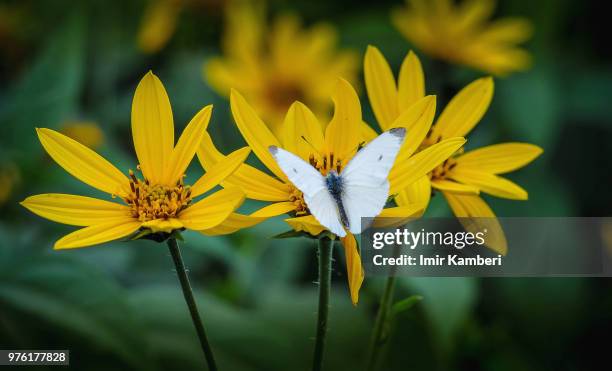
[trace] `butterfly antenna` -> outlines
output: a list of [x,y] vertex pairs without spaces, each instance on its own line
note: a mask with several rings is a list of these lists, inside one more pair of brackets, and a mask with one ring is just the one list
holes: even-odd
[[321,154],[315,147],[312,143],[310,143],[306,137],[302,135],[301,138],[305,142],[311,147],[313,151],[321,157],[324,157]]

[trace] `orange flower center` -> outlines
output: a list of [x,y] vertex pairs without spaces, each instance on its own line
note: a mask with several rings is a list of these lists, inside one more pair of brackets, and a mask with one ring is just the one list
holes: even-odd
[[176,185],[171,187],[157,184],[153,185],[145,178],[143,181],[137,178],[132,170],[129,170],[131,192],[124,200],[131,208],[132,216],[142,222],[158,219],[167,219],[176,217],[181,211],[188,207],[192,200],[190,186],[184,186],[182,178],[178,181]]
[[431,180],[440,180],[445,179],[449,171],[450,171],[456,166],[457,162],[454,158],[449,158],[446,160],[441,164],[437,167],[432,170],[429,175]]
[[[457,155],[463,152],[463,148],[461,148],[452,156],[446,160],[441,164],[432,170],[429,174],[430,180],[440,180],[445,179],[448,173],[456,166],[457,162],[454,158]],[[423,150],[435,144],[439,143],[443,139],[441,135],[437,134],[434,137],[433,130],[434,126],[432,126],[420,146],[418,150]]]
[[430,146],[438,143],[443,139],[441,135],[437,134],[434,136],[433,130],[435,126],[431,126],[426,136],[421,144],[418,150],[422,150]]
[[265,97],[272,107],[279,111],[284,112],[296,101],[302,101],[304,98],[303,88],[296,83],[288,81],[279,80],[277,81],[270,81],[264,92]]
[[336,158],[333,152],[329,152],[331,153],[326,154],[319,160],[313,153],[309,157],[309,163],[314,167],[324,176],[326,176],[330,170],[335,170],[339,174],[343,168],[342,159]]
[[302,216],[306,215],[310,213],[306,204],[303,197],[303,193],[298,189],[292,185],[291,187],[292,191],[288,201],[292,202],[296,206],[295,211],[296,216]]

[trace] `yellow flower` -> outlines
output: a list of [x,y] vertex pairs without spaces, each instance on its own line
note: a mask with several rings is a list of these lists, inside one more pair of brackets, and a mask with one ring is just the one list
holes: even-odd
[[97,149],[104,143],[104,134],[98,125],[93,122],[66,122],[61,126],[60,132],[82,144],[92,149]]
[[496,3],[492,0],[465,0],[457,4],[451,0],[426,1],[422,0],[409,0],[405,8],[395,10],[392,14],[392,22],[403,35],[418,48],[430,55],[454,63],[463,64],[496,75],[506,75],[512,72],[528,69],[531,62],[530,55],[517,45],[529,39],[532,33],[531,22],[522,18],[507,18],[488,22]]
[[[335,112],[330,122],[324,127],[309,108],[298,101],[289,108],[282,126],[282,136],[275,136],[240,94],[233,89],[230,96],[231,112],[242,135],[260,161],[269,169],[273,176],[244,164],[221,185],[242,187],[248,198],[274,202],[250,215],[233,214],[221,226],[203,232],[207,234],[223,234],[254,225],[268,218],[287,213],[292,217],[285,220],[295,231],[303,231],[315,237],[326,230],[309,212],[301,193],[288,179],[278,166],[267,148],[272,145],[287,149],[309,162],[324,175],[332,169],[340,172],[356,152],[359,146],[376,135],[362,120],[361,108],[358,96],[352,86],[345,80],[339,78],[333,97]],[[394,194],[429,172],[463,145],[464,138],[455,138],[444,141],[415,156],[410,156],[418,145],[409,134],[398,156],[406,159],[392,170],[390,177],[390,194]],[[350,291],[353,303],[357,302],[359,289],[363,279],[363,272],[355,238],[351,233],[341,240],[345,250]],[[395,122],[394,127],[407,127],[410,134],[412,127],[429,126],[434,114],[435,101],[434,97],[425,97]],[[206,170],[215,165],[225,157],[205,138],[197,156]],[[423,205],[414,204],[384,209],[379,216],[405,220],[422,212]]]
[[222,45],[224,56],[211,59],[204,67],[204,75],[209,84],[220,94],[229,95],[231,87],[241,91],[276,135],[280,135],[279,131],[285,114],[294,101],[301,101],[313,110],[318,117],[323,117],[330,108],[329,97],[333,90],[336,77],[340,76],[352,82],[356,81],[358,58],[354,52],[336,49],[337,32],[328,24],[318,24],[306,29],[302,29],[298,18],[292,15],[281,15],[268,27],[265,21],[265,12],[261,2],[234,1],[229,4],[226,13],[226,28]]
[[29,197],[22,202],[23,206],[38,215],[56,222],[85,227],[63,237],[54,244],[56,249],[76,248],[93,245],[128,236],[139,230],[164,236],[176,230],[189,229],[198,231],[214,227],[223,222],[244,200],[244,193],[235,188],[226,188],[196,202],[195,198],[209,191],[237,168],[251,151],[246,147],[233,153],[211,169],[191,186],[183,184],[184,173],[196,152],[205,133],[212,111],[212,106],[205,106],[188,124],[175,146],[173,117],[168,97],[161,81],[150,71],[140,82],[135,93],[132,106],[132,134],[142,176],[140,180],[130,169],[129,178],[97,153],[67,136],[50,129],[37,129],[38,136],[47,153],[61,166],[72,175],[87,184],[122,200],[124,204],[87,197],[67,194],[43,194]]
[[[411,203],[428,204],[432,189],[442,192],[457,217],[477,217],[492,218],[479,220],[488,231],[488,241],[489,247],[505,255],[507,248],[505,238],[493,212],[483,199],[478,196],[480,191],[499,197],[518,200],[527,200],[527,192],[515,183],[498,175],[518,169],[528,164],[542,153],[542,149],[535,145],[524,143],[505,143],[485,147],[464,153],[462,150],[399,193],[396,199],[399,205],[410,205]],[[397,84],[387,61],[376,47],[369,47],[365,57],[364,69],[366,86],[371,105],[380,126],[383,130],[387,129],[405,107],[416,105],[425,94],[424,76],[419,59],[410,51],[402,63]],[[493,80],[489,77],[476,80],[464,88],[453,98],[442,112],[434,125],[418,131],[420,151],[424,151],[449,138],[459,136],[467,136],[485,114],[493,96]]]

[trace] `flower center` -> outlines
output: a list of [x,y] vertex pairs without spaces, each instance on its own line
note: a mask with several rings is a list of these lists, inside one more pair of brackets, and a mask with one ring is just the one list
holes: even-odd
[[449,171],[450,171],[455,167],[457,163],[455,159],[451,157],[447,159],[441,164],[437,167],[432,170],[429,175],[431,180],[440,180],[445,179]]
[[333,152],[324,155],[321,159],[317,159],[313,153],[309,157],[309,163],[319,171],[323,176],[327,176],[328,172],[331,170],[335,170],[339,175],[343,167],[341,159],[335,157]]
[[423,141],[419,147],[419,151],[438,143],[442,140],[442,136],[438,134],[437,133],[434,137],[433,130],[433,125],[429,130],[426,136]]
[[300,190],[293,186],[291,186],[292,191],[289,200],[291,202],[296,206],[295,211],[296,216],[303,216],[309,214],[309,211],[303,197],[303,193]]
[[167,186],[158,184],[152,185],[145,177],[144,181],[137,178],[131,169],[129,173],[131,179],[130,184],[131,193],[125,198],[125,202],[130,206],[133,217],[142,222],[158,219],[167,219],[176,217],[181,211],[188,207],[191,202],[191,191],[190,186],[184,186],[182,177],[175,186]]
[[[449,171],[450,171],[456,166],[457,162],[454,157],[463,152],[463,148],[461,148],[453,155],[431,171],[429,174],[430,180],[440,180],[445,179]],[[433,126],[432,126],[420,146],[418,150],[419,151],[423,150],[429,147],[442,141],[442,136],[438,134],[434,136],[433,131]]]
[[271,81],[265,92],[265,95],[270,105],[281,111],[285,111],[296,101],[302,101],[304,98],[303,90],[297,83],[288,81]]

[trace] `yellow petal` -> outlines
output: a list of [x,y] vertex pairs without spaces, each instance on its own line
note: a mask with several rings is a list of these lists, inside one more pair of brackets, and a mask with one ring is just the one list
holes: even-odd
[[429,176],[425,175],[420,178],[398,193],[395,198],[396,203],[400,206],[408,206],[416,204],[422,204],[425,211],[429,203],[431,195],[431,183]]
[[396,162],[406,161],[419,147],[422,143],[430,129],[435,114],[436,104],[436,96],[427,96],[419,100],[400,114],[392,124],[391,127],[403,127],[407,129],[407,133],[405,141],[397,157]]
[[420,61],[416,54],[410,51],[403,62],[400,70],[398,82],[398,101],[399,113],[405,110],[425,96],[425,88],[424,75]]
[[436,189],[441,191],[445,191],[453,193],[468,194],[472,194],[476,195],[479,194],[479,190],[477,187],[466,184],[458,183],[450,180],[440,179],[436,179],[431,182],[432,187]]
[[482,232],[486,231],[485,240],[487,246],[497,253],[504,255],[507,253],[507,242],[502,228],[494,213],[482,198],[476,195],[465,195],[443,192],[446,199],[453,212],[459,219],[466,230],[473,233]]
[[152,72],[148,72],[138,84],[132,103],[131,126],[135,149],[141,169],[145,177],[153,183],[161,183],[163,173],[172,154],[174,143],[174,129],[173,118],[169,98],[160,80]]
[[[220,184],[225,187],[238,187],[242,189],[248,198],[264,201],[285,201],[289,199],[291,192],[291,188],[288,184],[284,183],[269,175],[253,167],[243,163],[234,173]],[[210,170],[218,163],[227,157],[217,150],[209,134],[206,132],[197,153],[199,159],[204,169]]]
[[359,297],[359,291],[364,279],[364,273],[358,248],[354,235],[347,233],[346,237],[340,238],[345,251],[345,255],[348,281],[350,294],[353,305],[357,305]]
[[266,11],[264,2],[238,1],[226,2],[225,21],[226,22],[223,38],[223,45],[225,53],[240,60],[244,60],[250,58],[248,57],[260,50],[264,37],[266,22]]
[[526,191],[515,183],[507,179],[492,174],[474,170],[458,169],[456,168],[448,175],[453,179],[459,182],[476,186],[482,191],[498,197],[519,200],[525,200],[529,197]]
[[357,149],[360,139],[360,132],[359,128],[362,122],[361,113],[361,107],[357,94],[351,85],[345,79],[339,79],[333,96],[335,108],[333,117],[326,129],[325,140],[328,151],[335,153],[336,157],[343,159],[348,157],[351,153]]
[[83,228],[69,234],[56,241],[53,249],[67,249],[83,247],[95,245],[122,238],[131,234],[140,228],[141,222],[128,217],[124,217],[109,221],[102,224],[98,224]]
[[315,236],[326,230],[312,215],[306,215],[306,216],[284,219],[294,230],[298,232],[303,231]]
[[203,74],[209,86],[215,90],[220,95],[224,97],[229,97],[231,88],[241,86],[244,82],[242,74],[243,72],[238,65],[222,58],[210,58],[205,64],[203,70]]
[[175,218],[169,219],[158,219],[147,221],[142,223],[141,227],[150,229],[154,233],[162,232],[165,233],[170,233],[174,231],[174,230],[178,230],[184,227],[180,220]]
[[455,14],[457,26],[456,32],[468,32],[475,27],[479,27],[481,23],[491,16],[495,6],[495,2],[490,0],[473,0],[469,1],[463,1],[457,9]]
[[241,205],[245,197],[243,192],[237,188],[228,188],[219,191],[195,203],[179,214],[179,219],[186,228],[194,230],[203,230],[215,227],[222,223],[226,219]]
[[232,89],[230,97],[231,110],[235,121],[243,137],[255,154],[266,167],[278,177],[283,180],[287,179],[268,150],[269,146],[281,146],[278,140],[272,133],[242,96],[237,91]]
[[361,134],[361,139],[366,142],[369,142],[374,139],[378,136],[378,133],[369,125],[366,122],[362,121],[361,130],[360,128]]
[[169,0],[159,0],[155,1],[151,1],[145,10],[138,34],[138,45],[140,49],[146,53],[155,53],[162,49],[167,43],[174,33],[176,27],[176,23],[181,6],[181,2]]
[[412,183],[428,173],[456,152],[460,148],[464,145],[466,139],[459,137],[454,138],[450,138],[429,147],[406,160],[401,162],[397,161],[391,171],[389,178],[391,187],[390,194],[396,193],[405,188]]
[[291,202],[280,202],[272,204],[260,209],[249,215],[245,215],[236,213],[232,213],[227,219],[217,226],[213,228],[200,231],[202,233],[209,236],[230,234],[242,229],[251,227],[260,223],[272,217],[288,213],[295,210],[295,205]]
[[120,204],[88,197],[66,194],[39,194],[41,195],[30,196],[20,204],[36,214],[44,218],[57,222],[70,225],[81,226],[87,226],[97,224],[101,224],[109,220],[113,220],[123,217],[130,217],[130,208]]
[[481,78],[471,83],[461,90],[449,103],[439,117],[434,127],[434,137],[439,135],[443,138],[447,138],[459,136],[464,136],[469,133],[472,129],[480,120],[489,107],[493,94],[494,86],[492,78],[491,77]]
[[370,103],[380,127],[385,131],[391,128],[390,124],[396,119],[399,113],[398,108],[398,93],[394,77],[389,65],[380,51],[375,46],[368,46],[365,56],[364,63],[364,74],[366,87]]
[[529,20],[521,18],[504,18],[491,23],[479,36],[479,40],[480,40],[492,43],[520,43],[529,39],[533,33],[533,26]]
[[192,193],[192,197],[196,197],[207,192],[222,182],[242,165],[250,153],[250,147],[244,147],[231,153],[212,167],[191,187]]
[[205,107],[197,113],[184,130],[177,143],[168,162],[164,176],[163,183],[169,186],[175,185],[184,175],[185,171],[193,158],[200,145],[210,119],[212,110],[212,104]]
[[373,221],[372,227],[377,228],[395,228],[404,225],[410,221],[421,216],[424,211],[424,204],[413,203],[413,204],[407,206],[403,206],[383,209],[383,210]]
[[543,151],[540,147],[532,144],[524,143],[504,143],[484,147],[465,153],[457,158],[457,166],[461,168],[466,168],[496,174],[509,172],[520,168],[528,164],[540,155]]
[[123,196],[127,194],[129,182],[126,176],[104,158],[92,150],[84,146],[72,139],[60,133],[50,129],[43,128],[37,129],[37,133],[42,145],[50,156],[62,167],[72,175],[83,182],[93,187],[108,193]]
[[294,102],[289,109],[284,122],[282,143],[285,149],[300,156],[306,160],[310,154],[323,152],[324,146],[324,138],[321,125],[315,116],[309,108],[300,102]]

